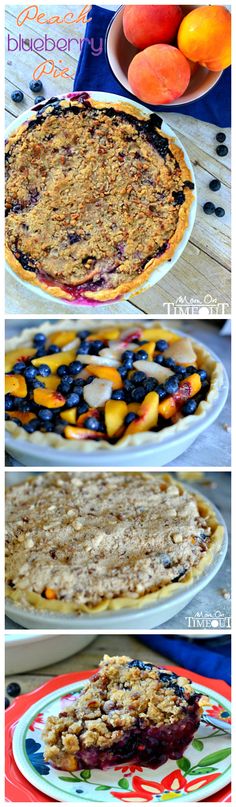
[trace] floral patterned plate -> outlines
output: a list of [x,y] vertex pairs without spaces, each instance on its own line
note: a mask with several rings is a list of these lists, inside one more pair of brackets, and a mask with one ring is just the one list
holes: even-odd
[[[170,760],[156,770],[126,764],[102,771],[95,769],[88,769],[69,774],[52,768],[43,758],[42,726],[50,714],[57,714],[76,698],[88,673],[66,676],[72,681],[59,688],[58,687],[65,675],[50,683],[50,689],[45,696],[39,700],[35,698],[33,705],[23,713],[15,728],[13,738],[13,755],[18,768],[28,782],[34,786],[35,798],[30,800],[38,801],[36,788],[56,801],[73,802],[87,801],[97,803],[105,802],[114,803],[118,801],[133,803],[153,801],[167,801],[174,798],[181,798],[183,802],[203,800],[225,787],[230,782],[230,741],[229,734],[202,723],[191,745],[187,748],[185,756],[176,761]],[[230,703],[227,699],[199,681],[209,684],[214,683],[196,676],[193,685],[196,690],[208,695],[210,703],[206,710],[206,714],[223,718],[226,723],[230,723]],[[179,673],[180,668],[170,667]]]

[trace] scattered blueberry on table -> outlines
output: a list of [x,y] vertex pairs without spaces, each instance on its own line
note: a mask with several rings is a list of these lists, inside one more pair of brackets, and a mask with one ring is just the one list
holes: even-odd
[[216,139],[219,143],[223,143],[225,141],[226,137],[225,133],[221,132],[220,132],[216,134]]
[[225,211],[224,208],[220,207],[217,207],[215,210],[215,215],[218,217],[223,217],[225,215]]
[[217,179],[212,179],[209,184],[209,188],[214,192],[220,190],[221,186],[221,182]]
[[211,202],[206,202],[203,206],[204,213],[207,215],[212,215],[215,211],[215,205]]
[[23,100],[24,96],[23,92],[20,90],[16,90],[11,93],[11,98],[15,103],[19,103]]
[[6,709],[10,706],[10,702],[8,698],[6,696],[5,699],[5,709]]
[[45,97],[43,96],[37,96],[35,99],[34,103],[35,105],[41,103],[45,101]]
[[220,156],[226,156],[228,154],[228,150],[227,146],[223,145],[218,145],[216,149],[216,153]]
[[31,80],[29,84],[29,87],[32,92],[37,93],[41,91],[43,86],[41,80]]
[[21,692],[21,688],[18,682],[11,682],[7,687],[7,693],[10,697],[14,697],[18,696]]

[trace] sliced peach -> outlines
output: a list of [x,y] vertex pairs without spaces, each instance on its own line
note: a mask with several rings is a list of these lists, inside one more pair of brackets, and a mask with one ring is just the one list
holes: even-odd
[[99,378],[111,381],[113,389],[122,389],[122,381],[121,377],[116,368],[104,366],[100,365],[90,364],[86,367],[89,375],[93,375]]
[[138,413],[140,406],[140,404],[138,403],[132,402],[134,403],[129,403],[127,406],[127,410],[128,414],[130,412]]
[[[142,331],[142,339],[155,340],[155,343],[161,339],[166,340],[170,345],[181,338],[179,336],[171,331],[167,330],[160,327],[156,328],[144,328]],[[145,345],[144,348],[145,350]]]
[[55,354],[43,356],[42,358],[37,358],[32,360],[32,364],[36,367],[39,367],[42,363],[47,365],[53,373],[56,373],[58,367],[63,364],[67,365],[71,363],[74,359],[76,354],[75,350],[69,351],[62,352]]
[[78,333],[74,330],[69,330],[67,331],[61,331],[55,332],[52,334],[50,334],[49,340],[49,344],[54,344],[61,348],[65,346],[75,339]]
[[64,436],[68,439],[81,440],[85,439],[89,439],[104,438],[103,432],[97,431],[91,429],[87,429],[82,427],[66,426],[64,432]]
[[5,357],[5,368],[6,372],[10,372],[15,364],[19,361],[25,361],[35,355],[36,349],[37,348],[19,347],[18,348],[8,352]]
[[173,358],[176,363],[182,365],[187,366],[196,363],[197,357],[193,347],[191,339],[185,338],[185,337],[177,341],[174,345],[169,347],[165,350],[163,354],[165,357],[169,357]]
[[144,400],[139,407],[138,414],[138,418],[129,425],[125,432],[124,436],[140,432],[147,431],[157,425],[158,418],[159,398],[158,394],[155,392],[150,392],[145,396]]
[[119,338],[120,333],[120,329],[116,328],[106,328],[99,330],[89,335],[87,338],[88,341],[94,341],[94,339],[100,339],[105,341],[116,340]]
[[77,413],[77,409],[78,408],[74,407],[62,412],[60,415],[61,418],[67,422],[73,425],[77,424],[76,423]]
[[15,411],[12,410],[6,414],[10,415],[10,417],[15,418],[16,418],[21,421],[22,424],[26,424],[30,422],[33,418],[34,420],[36,416],[34,413],[27,412],[23,412]]
[[155,348],[155,341],[151,341],[146,343],[142,346],[138,345],[135,348],[134,352],[138,352],[141,348],[142,349],[147,352],[149,361],[150,360],[152,360],[154,354]]
[[195,395],[201,388],[201,381],[200,377],[198,373],[194,373],[180,383],[178,391],[161,402],[159,408],[159,414],[166,419],[172,418],[178,411],[181,407],[183,403]]
[[24,377],[18,374],[14,375],[14,374],[11,375],[9,374],[5,376],[5,393],[11,393],[17,397],[25,397],[27,394],[27,386]]
[[35,377],[38,380],[42,383],[42,381],[46,389],[52,390],[56,390],[60,382],[60,378],[56,375],[52,375],[45,377],[41,378],[43,377],[39,375]]
[[112,400],[113,399],[106,401],[105,408],[105,419],[106,429],[109,437],[113,437],[120,429],[122,427],[128,410],[127,405],[124,401]]
[[62,394],[56,391],[51,391],[46,389],[40,388],[36,388],[33,392],[33,396],[35,403],[44,407],[52,409],[62,407],[66,403],[66,399],[64,398]]

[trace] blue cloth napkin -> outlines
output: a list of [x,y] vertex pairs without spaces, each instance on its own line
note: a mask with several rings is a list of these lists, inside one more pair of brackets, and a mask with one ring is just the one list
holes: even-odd
[[220,637],[217,639],[203,642],[199,641],[191,641],[186,638],[176,636],[164,635],[147,634],[139,636],[139,640],[162,655],[172,660],[179,666],[181,666],[201,675],[211,678],[219,679],[231,684],[231,655],[230,636],[222,643]]
[[[112,11],[93,5],[90,13],[91,21],[87,23],[85,35],[75,77],[73,90],[77,91],[84,90],[94,90],[115,93],[133,99],[133,95],[126,91],[114,76],[109,66],[105,51],[105,41],[107,28],[114,14]],[[145,104],[153,111],[182,113],[213,124],[221,128],[229,127],[231,122],[231,69],[227,68],[214,88],[199,100],[177,106],[162,106],[156,107]],[[103,44],[103,50],[98,56],[92,55],[91,42],[93,38],[94,48],[99,49],[101,40]]]

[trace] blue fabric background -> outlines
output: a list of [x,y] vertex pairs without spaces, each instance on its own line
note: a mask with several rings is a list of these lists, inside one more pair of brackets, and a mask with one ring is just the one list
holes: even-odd
[[182,666],[203,676],[223,680],[229,684],[231,683],[231,655],[230,636],[222,644],[220,638],[207,642],[205,639],[204,642],[198,641],[190,642],[188,639],[174,635],[170,636],[164,635],[139,635],[138,639],[154,650],[175,662],[178,666]]
[[[91,14],[92,20],[87,23],[85,35],[88,39],[94,38],[95,47],[98,47],[100,38],[104,39],[104,51],[98,56],[92,56],[90,44],[84,40],[74,82],[73,90],[90,90],[105,91],[118,94],[128,98],[135,98],[123,88],[115,78],[109,66],[105,53],[105,38],[107,28],[113,16],[113,12],[93,4]],[[151,110],[183,113],[213,124],[221,128],[229,127],[231,122],[231,69],[227,68],[214,88],[200,100],[177,106],[162,106],[156,107],[146,104]]]

